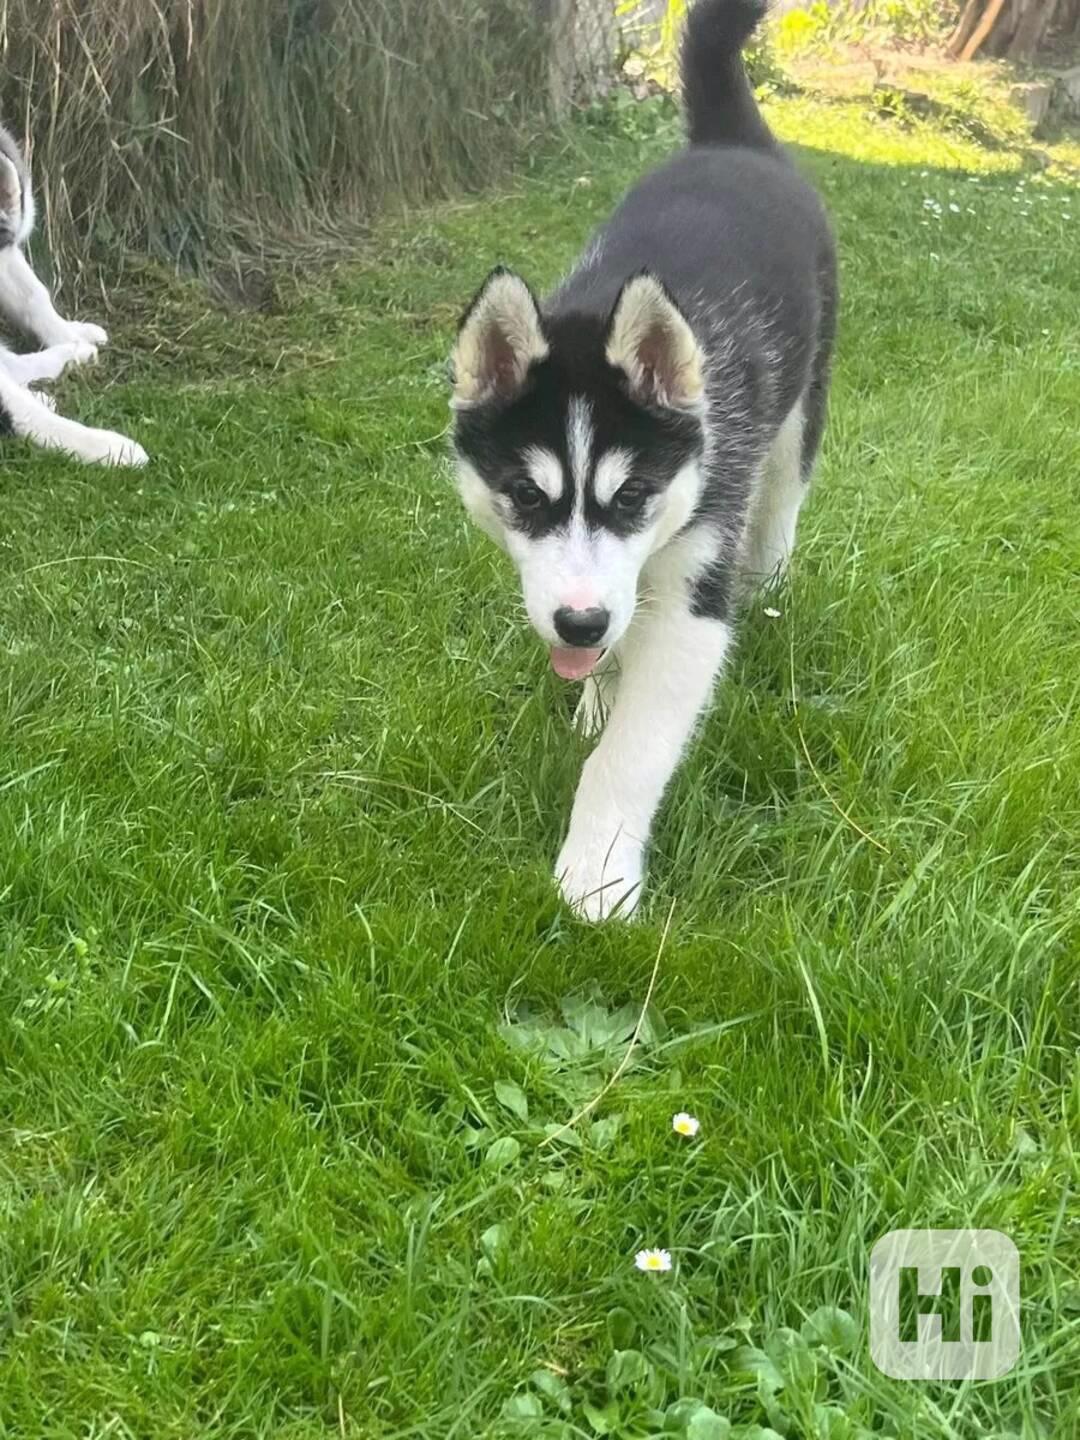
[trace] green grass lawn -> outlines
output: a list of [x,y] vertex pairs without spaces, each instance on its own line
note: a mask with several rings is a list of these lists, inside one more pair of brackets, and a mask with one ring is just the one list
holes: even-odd
[[[61,388],[67,410],[139,437],[155,458],[145,472],[96,472],[7,443],[0,608],[0,1435],[35,1440],[312,1440],[316,1437],[690,1436],[824,1437],[1070,1437],[1080,1422],[1080,1203],[1077,1198],[1077,956],[1080,945],[1080,193],[1002,151],[792,98],[770,112],[826,195],[841,236],[845,304],[830,431],[779,619],[755,605],[712,717],[665,805],[641,922],[590,929],[565,912],[549,879],[583,749],[569,725],[573,700],[521,620],[514,576],[460,513],[445,457],[444,357],[458,310],[497,259],[551,282],[639,168],[674,142],[662,106],[578,127],[505,193],[391,224],[370,256],[289,291],[274,316],[208,311],[196,286],[140,285],[114,295],[116,343],[97,372]],[[888,1229],[960,1226],[1004,1229],[1023,1254],[1023,1349],[1017,1370],[996,1384],[891,1382],[872,1368],[866,1346],[868,1250]],[[597,1108],[571,1131],[544,1139],[605,1087],[622,1060],[674,907],[640,1047]],[[671,1250],[671,1274],[640,1275],[632,1259],[642,1245]],[[671,1132],[679,1110],[701,1118],[696,1141]]]

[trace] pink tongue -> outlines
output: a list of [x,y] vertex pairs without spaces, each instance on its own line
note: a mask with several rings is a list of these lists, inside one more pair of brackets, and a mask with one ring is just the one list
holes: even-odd
[[550,653],[551,665],[556,674],[565,680],[580,680],[589,675],[603,653],[601,649],[597,649],[552,647]]

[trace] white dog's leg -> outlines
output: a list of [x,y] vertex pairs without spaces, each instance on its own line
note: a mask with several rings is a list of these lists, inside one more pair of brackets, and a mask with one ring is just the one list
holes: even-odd
[[144,465],[148,458],[143,448],[134,441],[118,433],[86,427],[56,414],[32,391],[19,385],[0,367],[0,417],[4,418],[13,433],[44,447],[59,449],[84,462],[136,466]]
[[731,642],[731,629],[725,622],[692,615],[681,600],[637,618],[620,649],[618,690],[603,736],[585,764],[574,802],[568,832],[554,871],[565,897],[586,919],[599,920],[617,911],[623,918],[633,913],[640,896],[646,846],[654,815],[711,692]]
[[75,343],[94,347],[107,344],[108,334],[97,325],[65,320],[55,309],[48,290],[35,274],[19,248],[13,243],[0,248],[0,311],[12,322],[47,346]]
[[766,458],[762,482],[751,524],[745,564],[746,579],[752,584],[767,585],[784,577],[794,547],[798,514],[810,486],[803,473],[804,404],[800,399],[783,421]]
[[0,367],[18,384],[26,386],[35,382],[57,379],[69,365],[86,363],[96,357],[96,347],[85,342],[70,342],[51,346],[43,350],[21,356],[0,347]]

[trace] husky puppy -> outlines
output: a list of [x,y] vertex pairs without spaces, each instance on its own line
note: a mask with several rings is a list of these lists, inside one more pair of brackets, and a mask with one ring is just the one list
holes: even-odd
[[631,190],[554,293],[539,303],[522,277],[501,267],[490,274],[462,320],[453,356],[453,439],[460,493],[474,519],[509,552],[519,569],[527,612],[561,678],[585,681],[578,719],[587,733],[604,732],[585,764],[555,872],[565,898],[590,920],[632,913],[640,896],[646,848],[655,814],[732,645],[736,600],[745,584],[777,578],[787,562],[823,429],[836,304],[834,244],[822,207],[771,134],[756,105],[739,52],[766,10],[766,0],[699,0],[689,14],[681,59],[689,146]]
[[52,400],[27,388],[33,383],[55,379],[72,363],[84,363],[96,358],[98,347],[107,343],[107,333],[97,325],[65,320],[56,312],[48,291],[34,273],[21,251],[34,222],[34,205],[28,172],[20,150],[10,133],[0,126],[0,311],[7,320],[42,343],[44,350],[19,356],[0,346],[0,432],[28,438],[42,446],[58,448],[84,461],[141,466],[147,460],[146,452],[136,442],[114,432],[88,428],[55,414]]

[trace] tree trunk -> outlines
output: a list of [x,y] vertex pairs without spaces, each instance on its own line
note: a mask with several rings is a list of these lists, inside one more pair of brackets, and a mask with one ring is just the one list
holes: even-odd
[[550,31],[549,66],[549,90],[554,113],[561,118],[568,113],[575,98],[592,99],[605,93],[611,86],[617,43],[617,31],[614,6],[607,0],[534,0],[537,12]]
[[1058,5],[1058,0],[1047,0],[1044,4],[1030,3],[1020,18],[1010,43],[1005,53],[1009,59],[1028,63],[1032,61],[1047,31],[1052,24]]
[[947,51],[954,58],[967,62],[979,53],[1006,57],[1011,60],[1027,63],[1033,60],[1057,21],[1057,28],[1065,36],[1075,35],[1080,25],[1080,0],[966,0],[957,25],[947,44]]
[[1005,0],[989,0],[975,28],[959,52],[957,59],[963,61],[970,61],[991,34],[1004,8]]
[[958,58],[973,31],[985,4],[985,0],[967,0],[955,28],[947,44],[947,52],[953,58]]

